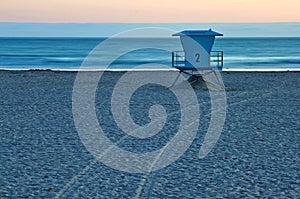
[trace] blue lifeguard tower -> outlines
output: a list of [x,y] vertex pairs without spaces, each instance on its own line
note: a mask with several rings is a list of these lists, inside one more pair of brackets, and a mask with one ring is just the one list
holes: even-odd
[[223,34],[210,30],[185,30],[181,32],[171,35],[174,36],[180,36],[180,38],[184,51],[172,51],[172,67],[179,69],[181,73],[182,72],[188,73],[190,70],[193,74],[194,71],[213,70],[222,70],[223,66],[223,51],[212,51],[212,49],[216,36],[223,36]]

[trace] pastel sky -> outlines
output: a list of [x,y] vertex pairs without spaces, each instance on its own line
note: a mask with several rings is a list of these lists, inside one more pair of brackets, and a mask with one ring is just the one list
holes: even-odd
[[132,23],[167,23],[188,22],[192,23],[205,22],[300,22],[300,0],[205,0],[113,0],[1,0],[0,7],[0,22],[101,22],[105,22],[109,23],[113,22]]

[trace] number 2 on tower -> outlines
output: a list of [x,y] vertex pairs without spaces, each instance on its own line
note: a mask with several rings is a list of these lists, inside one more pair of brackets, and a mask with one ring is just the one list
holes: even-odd
[[200,54],[198,53],[195,54],[196,60],[194,61],[199,62],[200,62]]

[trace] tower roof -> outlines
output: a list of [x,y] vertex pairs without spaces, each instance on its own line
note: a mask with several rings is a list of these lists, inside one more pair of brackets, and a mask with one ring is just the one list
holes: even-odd
[[171,36],[223,36],[223,34],[213,31],[210,29],[208,30],[185,30],[174,34]]

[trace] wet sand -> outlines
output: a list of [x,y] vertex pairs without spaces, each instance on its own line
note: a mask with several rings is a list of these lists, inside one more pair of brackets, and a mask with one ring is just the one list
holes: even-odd
[[[1,152],[0,163],[0,197],[7,198],[126,198],[138,197],[143,198],[202,198],[206,197],[249,198],[275,197],[282,198],[300,198],[300,192],[300,92],[300,72],[223,72],[222,76],[226,88],[227,104],[227,115],[223,131],[218,142],[205,159],[198,159],[199,150],[210,120],[209,95],[207,89],[196,89],[195,92],[199,100],[201,116],[200,125],[196,139],[180,159],[165,168],[149,174],[129,174],[115,170],[95,160],[82,143],[74,125],[72,110],[72,93],[76,72],[26,71],[0,71],[0,148]],[[110,97],[114,84],[123,73],[119,72],[107,72],[99,86],[96,96],[96,108],[100,123],[112,141],[117,142],[123,135],[114,122],[110,110]],[[173,97],[165,88],[145,87],[136,94],[132,117],[137,123],[144,124],[149,122],[147,115],[149,106],[153,103],[160,102],[165,106],[167,111],[175,111],[179,106],[174,100],[162,101],[161,97]],[[179,121],[177,113],[167,120],[167,125],[159,136],[139,142],[135,139],[127,139],[119,146],[135,152],[143,152],[159,149],[175,134],[173,131]],[[153,92],[153,98],[146,95],[149,91]]]

